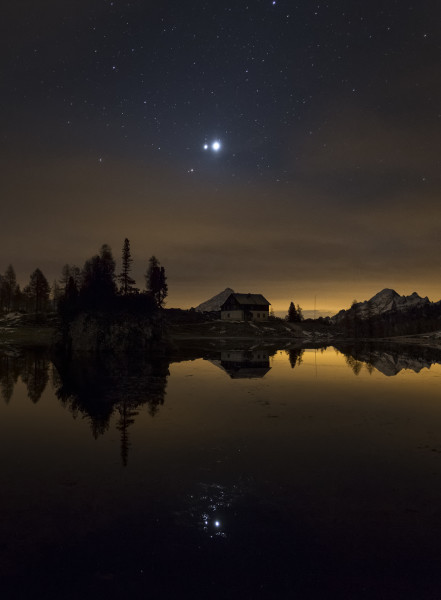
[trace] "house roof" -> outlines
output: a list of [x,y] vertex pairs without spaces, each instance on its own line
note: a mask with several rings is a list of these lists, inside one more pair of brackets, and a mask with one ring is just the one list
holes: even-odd
[[223,305],[227,303],[230,298],[234,298],[240,305],[251,305],[249,304],[255,305],[268,306],[271,304],[260,294],[255,294],[231,293],[225,301]]

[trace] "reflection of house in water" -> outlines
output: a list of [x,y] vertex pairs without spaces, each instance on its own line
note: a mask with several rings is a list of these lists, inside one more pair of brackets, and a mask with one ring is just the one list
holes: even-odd
[[270,369],[269,358],[269,352],[261,349],[257,350],[240,350],[224,351],[220,353],[220,359],[211,361],[227,372],[231,378],[260,378],[265,376]]

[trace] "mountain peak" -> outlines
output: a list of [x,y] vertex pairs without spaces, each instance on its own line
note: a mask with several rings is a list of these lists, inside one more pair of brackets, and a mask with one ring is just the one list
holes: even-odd
[[230,294],[234,293],[234,290],[228,287],[221,292],[214,296],[208,300],[203,302],[194,309],[199,312],[204,312],[219,311],[221,306],[230,295]]
[[[427,297],[422,298],[415,292],[408,296],[401,296],[394,290],[390,288],[385,288],[376,294],[368,301],[361,302],[357,303],[358,316],[362,319],[369,318],[373,316],[378,316],[393,310],[394,311],[404,312],[431,303]],[[345,317],[347,311],[343,310],[332,318],[336,323]]]
[[399,297],[399,294],[394,290],[390,288],[385,288],[379,292],[371,298],[371,301],[378,299],[394,298]]

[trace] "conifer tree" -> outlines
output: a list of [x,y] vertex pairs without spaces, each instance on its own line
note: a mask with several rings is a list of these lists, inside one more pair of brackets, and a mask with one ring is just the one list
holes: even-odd
[[28,294],[36,314],[46,309],[49,297],[50,287],[46,278],[40,269],[38,268],[31,274],[28,289]]
[[130,276],[131,266],[133,259],[131,258],[130,245],[129,239],[125,238],[123,247],[122,252],[122,268],[121,272],[118,276],[118,280],[121,284],[120,288],[120,292],[125,295],[126,295],[134,291],[135,280]]
[[155,301],[157,307],[160,308],[163,306],[165,299],[168,293],[168,286],[166,282],[167,278],[165,274],[165,269],[160,264],[158,260],[154,255],[149,260],[149,266],[146,275],[146,285],[147,291]]
[[115,262],[110,247],[105,243],[101,248],[99,254],[86,261],[82,273],[82,283],[80,293],[83,304],[89,308],[106,308],[112,303],[116,293],[115,276]]
[[65,290],[70,277],[74,279],[76,286],[79,290],[81,283],[81,271],[78,266],[74,265],[65,264],[62,268],[62,273],[59,282],[63,290]]
[[287,318],[288,322],[297,322],[300,320],[299,317],[297,310],[292,300],[289,306]]
[[16,275],[13,266],[9,265],[2,279],[2,301],[4,308],[8,311],[13,308],[13,302],[16,291],[17,286]]

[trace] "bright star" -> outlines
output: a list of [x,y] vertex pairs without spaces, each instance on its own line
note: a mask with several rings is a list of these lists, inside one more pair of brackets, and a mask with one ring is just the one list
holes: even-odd
[[220,142],[218,141],[214,141],[212,145],[212,149],[216,152],[220,150],[221,146]]
[[207,150],[208,148],[208,144],[204,144],[204,150]]

